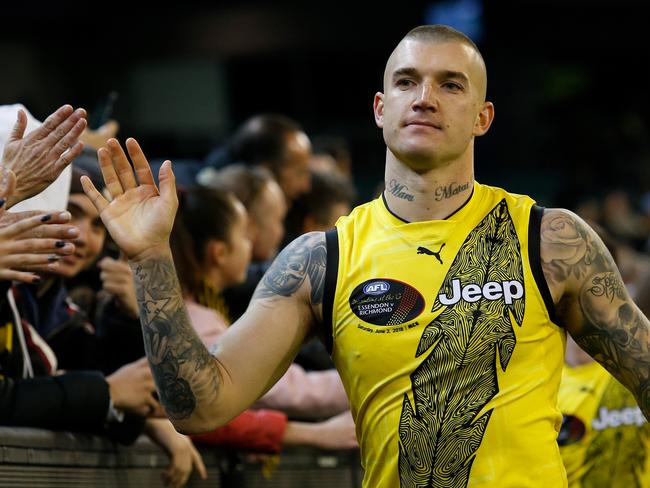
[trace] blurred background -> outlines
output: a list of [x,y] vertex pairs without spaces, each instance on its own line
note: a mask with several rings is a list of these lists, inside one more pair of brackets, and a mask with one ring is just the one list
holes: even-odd
[[613,190],[624,190],[635,206],[643,205],[643,197],[650,189],[650,91],[648,25],[644,3],[624,0],[488,2],[480,0],[449,0],[438,2],[405,1],[363,6],[315,2],[290,4],[254,2],[177,3],[172,7],[153,7],[52,3],[3,4],[3,26],[0,30],[0,104],[23,102],[37,118],[42,118],[64,102],[89,109],[91,122],[111,105],[111,116],[121,123],[120,137],[136,136],[150,157],[200,161],[247,117],[260,112],[280,112],[300,121],[309,136],[342,136],[349,144],[360,201],[368,199],[383,177],[384,147],[380,132],[374,125],[371,108],[373,94],[380,89],[385,60],[401,37],[415,25],[442,22],[455,26],[476,40],[488,64],[488,96],[496,104],[496,119],[489,134],[477,142],[477,180],[530,194],[546,205],[559,205],[571,208],[593,196],[597,197]]

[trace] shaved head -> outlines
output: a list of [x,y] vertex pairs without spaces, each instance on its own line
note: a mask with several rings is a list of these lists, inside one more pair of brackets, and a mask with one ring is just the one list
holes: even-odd
[[423,25],[413,29],[407,33],[394,50],[387,61],[384,76],[384,89],[386,89],[396,62],[396,58],[400,51],[400,47],[408,41],[413,41],[427,43],[459,43],[464,45],[473,52],[477,67],[476,74],[476,79],[477,91],[482,101],[485,101],[487,88],[487,74],[485,62],[478,48],[471,39],[461,32],[448,26],[442,25]]

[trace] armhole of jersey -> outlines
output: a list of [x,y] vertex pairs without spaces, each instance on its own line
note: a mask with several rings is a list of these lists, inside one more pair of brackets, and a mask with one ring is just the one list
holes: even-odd
[[540,252],[541,244],[541,239],[540,235],[542,218],[544,210],[544,207],[533,205],[530,212],[530,217],[528,233],[528,244],[529,260],[533,276],[547,309],[550,318],[553,323],[558,324],[556,317],[555,308],[549,288],[544,275],[541,263],[541,256]]
[[323,308],[322,312],[323,316],[322,337],[325,347],[331,356],[333,349],[333,325],[332,320],[333,316],[334,298],[338,275],[339,255],[338,236],[336,228],[326,232],[326,248],[327,252],[323,302]]

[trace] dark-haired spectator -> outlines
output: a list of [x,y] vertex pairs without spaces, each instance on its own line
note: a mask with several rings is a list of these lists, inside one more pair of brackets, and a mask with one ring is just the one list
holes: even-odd
[[313,154],[310,164],[312,171],[317,172],[329,171],[330,165],[337,172],[349,181],[352,182],[352,159],[350,149],[348,143],[345,138],[333,135],[321,135],[313,138]]
[[205,186],[231,192],[245,205],[248,215],[248,233],[252,243],[252,260],[248,268],[246,280],[242,283],[225,289],[224,296],[228,318],[235,321],[246,309],[257,284],[278,252],[285,233],[284,222],[287,211],[287,206],[281,190],[270,171],[260,167],[253,167],[242,164],[234,164],[213,172],[204,174],[200,181]]
[[[79,231],[69,224],[70,216],[69,212],[22,212],[15,214],[5,214],[5,203],[15,189],[15,174],[0,168],[0,254],[0,289],[0,424],[99,433],[105,434],[125,443],[131,443],[140,432],[139,423],[121,419],[119,411],[142,415],[158,405],[152,395],[154,387],[148,363],[143,360],[120,369],[109,377],[105,377],[98,371],[78,371],[57,375],[57,357],[31,324],[21,315],[16,303],[17,291],[8,279],[37,284],[41,279],[33,273],[52,272],[59,266],[61,256],[69,256],[75,246],[63,241],[79,235]],[[12,255],[18,258],[15,262],[10,259]]]
[[333,228],[339,217],[349,214],[355,199],[355,191],[348,179],[338,173],[312,172],[312,185],[310,191],[300,196],[294,203],[286,219],[286,235],[285,242],[290,242],[297,237],[305,233],[315,231],[324,231]]
[[312,153],[310,140],[299,124],[287,116],[276,114],[260,114],[252,117],[243,123],[229,140],[225,147],[213,151],[206,159],[206,165],[210,168],[200,173],[197,181],[201,182],[202,175],[231,164],[240,163],[253,166],[262,166],[271,171],[281,188],[289,203],[303,193],[309,190],[310,184],[309,163]]

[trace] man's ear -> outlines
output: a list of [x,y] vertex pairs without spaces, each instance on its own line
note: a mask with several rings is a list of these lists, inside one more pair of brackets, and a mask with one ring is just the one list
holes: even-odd
[[384,94],[381,92],[377,92],[374,97],[373,108],[376,125],[380,128],[383,128],[383,116],[384,100],[383,102]]
[[494,119],[494,106],[492,102],[484,102],[481,110],[477,116],[474,127],[473,134],[475,136],[481,136],[485,134],[489,129]]
[[220,267],[223,266],[226,257],[227,251],[227,246],[225,242],[218,240],[214,239],[210,239],[206,246],[206,255],[208,259],[208,264],[215,264]]

